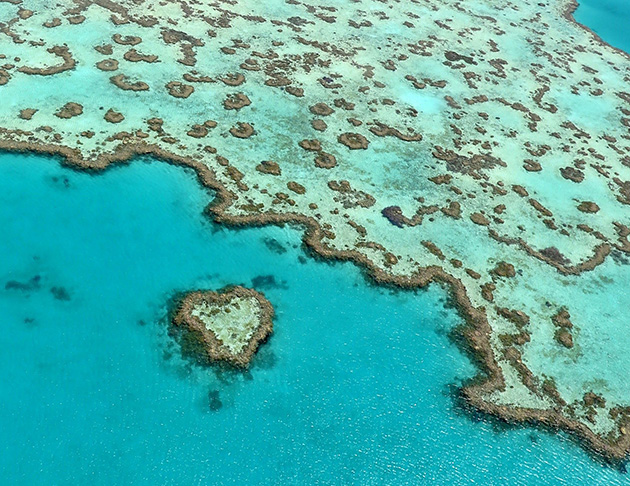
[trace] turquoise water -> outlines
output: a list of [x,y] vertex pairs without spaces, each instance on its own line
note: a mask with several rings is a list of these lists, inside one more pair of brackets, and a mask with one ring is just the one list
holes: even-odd
[[630,18],[630,3],[626,0],[579,0],[579,6],[574,15],[575,19],[582,24],[587,26],[597,33],[602,39],[613,46],[630,53],[630,29],[628,29],[628,22]]
[[[191,172],[158,162],[138,161],[95,176],[63,169],[54,159],[5,153],[0,156],[0,304],[3,331],[0,335],[0,483],[10,485],[93,484],[485,484],[623,484],[628,476],[594,461],[567,437],[524,428],[506,428],[475,420],[457,408],[452,395],[459,383],[475,374],[474,367],[447,338],[450,330],[461,321],[454,311],[445,307],[445,291],[435,286],[424,292],[395,292],[370,286],[354,265],[317,262],[303,254],[299,229],[270,227],[234,231],[216,226],[201,214],[212,195],[201,189]],[[168,302],[176,293],[196,288],[217,289],[232,282],[262,289],[276,308],[275,332],[246,373],[204,367],[182,357],[177,344],[168,334]]]

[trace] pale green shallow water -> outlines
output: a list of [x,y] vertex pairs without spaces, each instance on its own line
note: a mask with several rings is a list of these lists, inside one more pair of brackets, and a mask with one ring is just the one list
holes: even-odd
[[[392,292],[367,285],[357,268],[349,264],[331,265],[304,258],[297,229],[271,227],[234,231],[213,226],[201,213],[211,196],[199,188],[192,173],[160,163],[135,162],[97,176],[72,172],[43,157],[0,155],[0,307],[4,327],[0,339],[0,403],[0,484],[335,484],[625,484],[627,476],[594,461],[573,442],[530,429],[496,429],[457,410],[452,397],[453,389],[476,371],[446,336],[459,319],[453,310],[444,308],[445,292],[435,286],[424,292]],[[177,345],[168,337],[165,304],[174,292],[197,288],[217,289],[229,283],[240,283],[261,289],[276,308],[275,333],[255,359],[250,373],[219,372],[181,360]],[[65,288],[69,300],[55,299],[50,288]],[[4,288],[11,280],[31,284],[29,289]]]

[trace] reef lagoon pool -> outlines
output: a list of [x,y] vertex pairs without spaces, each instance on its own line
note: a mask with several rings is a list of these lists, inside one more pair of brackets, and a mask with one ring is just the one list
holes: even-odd
[[[551,434],[535,429],[502,426],[474,417],[459,408],[454,398],[461,383],[477,374],[473,365],[448,337],[460,320],[455,310],[447,306],[447,292],[435,284],[425,291],[405,292],[371,286],[356,265],[315,261],[302,250],[300,227],[267,227],[235,230],[216,225],[202,212],[213,196],[199,185],[193,172],[159,162],[136,160],[96,175],[71,171],[52,158],[6,153],[0,154],[0,309],[4,331],[0,335],[0,483],[10,485],[95,484],[394,484],[626,484],[628,476],[595,460],[564,434]],[[168,331],[172,297],[193,289],[218,289],[230,284],[243,284],[263,292],[275,308],[274,334],[256,355],[248,372],[202,365],[183,355],[179,344]]]

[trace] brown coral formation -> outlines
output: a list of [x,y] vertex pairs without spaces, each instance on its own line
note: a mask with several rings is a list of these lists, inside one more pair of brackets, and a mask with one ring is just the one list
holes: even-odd
[[596,213],[600,210],[599,206],[595,203],[590,201],[582,201],[577,207],[578,210],[585,213],[589,213],[591,214]]
[[43,23],[43,26],[47,28],[50,28],[59,27],[57,26],[61,25],[61,19],[60,19],[56,17],[52,19]]
[[514,265],[511,264],[504,261],[499,261],[490,273],[498,277],[503,277],[507,278],[514,277],[516,273]]
[[142,42],[141,38],[137,36],[123,36],[117,33],[112,36],[112,40],[116,43],[122,45],[129,46],[129,45],[133,46],[138,44]]
[[195,71],[190,72],[192,73],[185,73],[182,78],[186,81],[193,83],[212,83],[216,82],[214,78],[207,76],[197,75],[199,74]]
[[402,209],[398,206],[390,206],[384,208],[380,213],[393,225],[402,228],[407,222],[407,218],[403,214]]
[[[198,291],[189,293],[179,304],[178,309],[172,321],[176,327],[185,328],[202,347],[209,362],[225,362],[240,368],[247,368],[251,360],[259,347],[269,336],[273,331],[273,323],[274,311],[270,302],[259,292],[239,286],[224,289],[218,292],[204,292]],[[201,318],[192,314],[195,307],[204,303],[219,308],[230,304],[233,300],[248,299],[256,299],[259,309],[257,319],[258,325],[245,346],[237,352],[231,351],[211,329],[207,328]]]
[[125,118],[123,114],[114,110],[110,108],[106,113],[104,116],[104,118],[107,122],[112,123],[118,123],[122,122]]
[[119,88],[123,90],[134,91],[145,91],[149,90],[149,85],[142,81],[129,82],[128,78],[125,74],[121,74],[110,77],[110,82]]
[[573,328],[573,324],[570,319],[570,315],[568,311],[563,308],[551,318],[556,329],[554,337],[557,342],[567,348],[573,348],[573,337],[571,331]]
[[440,146],[435,146],[432,155],[437,159],[446,162],[446,167],[450,172],[469,175],[477,179],[481,179],[484,171],[492,169],[498,166],[506,166],[506,163],[488,154],[477,154],[470,156],[459,154],[452,150],[444,148]]
[[348,180],[336,181],[332,180],[328,182],[328,187],[333,191],[338,193],[334,198],[335,201],[341,203],[345,209],[360,207],[367,208],[371,207],[376,203],[376,199],[371,195],[363,191],[352,188]]
[[328,169],[332,169],[337,165],[337,161],[335,156],[329,153],[323,151],[319,151],[314,160],[315,162],[315,166],[319,168]]
[[570,180],[576,183],[581,183],[584,179],[584,173],[580,170],[570,166],[569,167],[561,168],[560,171],[561,174],[565,179]]
[[451,174],[444,174],[432,177],[428,179],[432,182],[438,185],[445,184],[449,184],[452,180],[453,178]]
[[139,53],[136,49],[131,49],[125,53],[123,57],[126,60],[130,62],[141,62],[154,63],[158,61],[158,55],[148,55]]
[[421,141],[423,137],[421,134],[412,132],[405,134],[398,130],[383,123],[375,122],[375,126],[370,127],[370,131],[374,134],[381,137],[389,136],[393,136],[401,140],[410,142],[411,141]]
[[111,44],[105,44],[101,45],[98,45],[94,47],[95,50],[101,54],[105,55],[110,56],[113,54],[113,48]]
[[194,124],[191,128],[187,133],[188,136],[195,138],[202,138],[207,136],[209,132],[209,129],[215,128],[218,124],[212,120],[208,120],[202,124]]
[[29,18],[33,15],[34,12],[33,11],[28,9],[20,8],[18,11],[18,16],[20,19],[25,20]]
[[310,111],[314,114],[320,116],[326,116],[330,115],[334,113],[334,109],[333,109],[325,103],[320,102],[310,107]]
[[470,214],[470,218],[472,222],[478,225],[485,226],[489,226],[490,222],[486,216],[481,213],[478,212]]
[[11,77],[10,73],[7,71],[3,69],[0,69],[0,86],[6,85],[9,81]]
[[347,147],[352,150],[362,149],[364,150],[368,148],[369,142],[363,135],[357,133],[347,132],[340,135],[339,134],[338,141]]
[[67,46],[54,46],[47,50],[49,53],[62,58],[63,62],[61,64],[54,66],[42,68],[35,68],[23,66],[18,69],[21,73],[32,75],[49,76],[73,69],[75,68],[76,62],[74,59]]
[[272,161],[263,161],[258,165],[256,166],[256,170],[261,173],[277,176],[281,175],[281,170],[279,166],[276,162]]
[[461,205],[459,202],[455,201],[451,201],[447,207],[441,208],[441,211],[446,215],[455,219],[457,219],[461,218]]
[[104,59],[106,60],[99,61],[96,65],[96,66],[99,70],[106,71],[113,71],[117,70],[119,66],[119,62],[117,60],[113,59]]
[[178,81],[171,81],[165,85],[167,90],[168,94],[176,98],[180,98],[184,99],[189,97],[194,91],[194,87]]
[[38,110],[36,109],[32,109],[28,108],[30,109],[24,109],[20,111],[19,116],[21,119],[26,120],[31,120],[34,115]]
[[323,120],[319,119],[314,119],[316,120],[312,120],[311,125],[315,130],[320,131],[324,131],[327,129],[327,125]]
[[572,348],[574,344],[573,341],[572,334],[568,330],[564,329],[558,329],[554,335],[554,339],[563,346],[567,348]]
[[294,181],[289,181],[287,184],[287,188],[293,192],[297,194],[302,195],[306,193],[306,188],[302,185]]
[[315,139],[306,139],[299,142],[298,145],[305,150],[310,151],[314,151],[318,152],[322,150],[321,144],[319,140]]
[[224,100],[223,105],[226,110],[239,110],[242,108],[251,104],[251,102],[248,96],[242,93],[235,93],[237,94],[230,95]]
[[236,126],[229,129],[229,131],[234,137],[244,139],[248,138],[254,134],[254,128],[251,124],[243,122],[238,122]]
[[229,86],[235,87],[240,85],[245,82],[245,76],[240,73],[234,74],[227,74],[223,76],[218,78],[222,82]]
[[65,104],[62,108],[54,114],[59,118],[65,119],[69,119],[73,117],[81,115],[83,112],[83,106],[74,102],[70,102]]

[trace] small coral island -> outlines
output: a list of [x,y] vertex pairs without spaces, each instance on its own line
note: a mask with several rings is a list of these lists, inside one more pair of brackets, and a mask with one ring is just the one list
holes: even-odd
[[247,367],[260,344],[265,341],[272,332],[274,311],[270,302],[260,293],[255,290],[238,286],[234,286],[217,291],[197,291],[187,294],[181,302],[173,320],[175,326],[187,329],[202,345],[209,361],[223,361],[238,367]]

